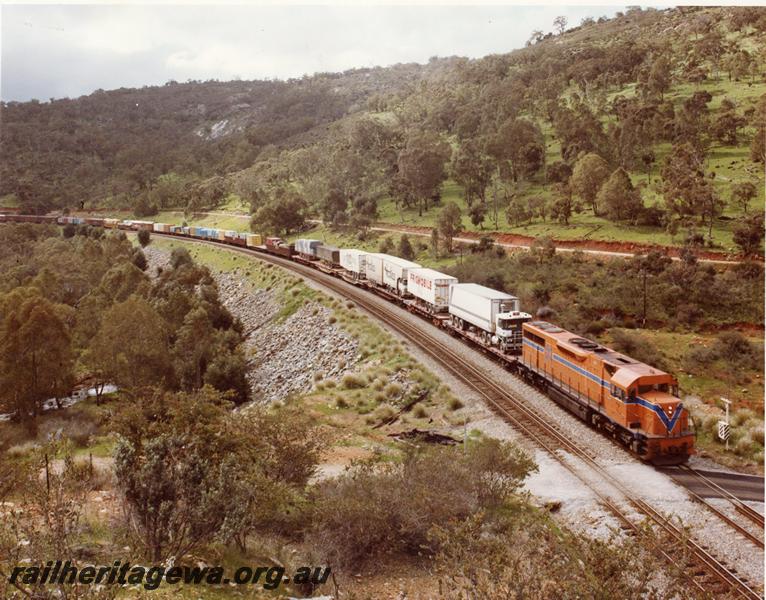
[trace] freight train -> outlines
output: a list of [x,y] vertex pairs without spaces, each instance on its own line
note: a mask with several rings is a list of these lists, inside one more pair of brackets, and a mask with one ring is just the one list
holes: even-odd
[[49,216],[0,214],[0,222],[23,222],[86,225],[139,231],[143,229],[163,234],[206,240],[245,247],[307,265],[380,295],[474,345],[541,390],[562,407],[619,442],[641,459],[657,465],[682,464],[693,454],[695,437],[692,420],[678,397],[678,382],[673,376],[545,321],[536,321],[521,310],[518,297],[473,283],[460,283],[456,278],[394,256],[326,245],[317,239],[300,239],[291,245],[280,238],[198,227],[177,226],[161,223],[90,217]]

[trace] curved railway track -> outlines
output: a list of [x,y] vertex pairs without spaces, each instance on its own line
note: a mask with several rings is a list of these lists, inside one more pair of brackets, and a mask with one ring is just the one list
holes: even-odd
[[[554,425],[543,418],[525,400],[494,381],[479,367],[466,361],[448,345],[402,316],[399,307],[373,302],[369,292],[305,265],[258,251],[226,245],[229,250],[248,255],[284,268],[317,283],[339,295],[353,301],[364,310],[381,320],[432,358],[487,401],[488,405],[522,434],[549,454],[567,470],[585,484],[623,525],[624,529],[644,539],[652,551],[671,565],[678,567],[693,587],[703,593],[726,594],[739,598],[758,599],[763,597],[725,564],[688,536],[683,528],[642,500],[634,498],[632,492],[598,463],[593,455],[575,443]],[[660,535],[675,546],[680,544],[688,553],[681,562],[645,531],[641,523],[629,515],[630,509],[656,525]],[[577,458],[583,466],[600,477],[602,482],[623,496],[619,502],[605,493],[566,458],[565,453]],[[217,247],[224,244],[208,241],[179,239]],[[167,235],[174,240],[178,236]]]

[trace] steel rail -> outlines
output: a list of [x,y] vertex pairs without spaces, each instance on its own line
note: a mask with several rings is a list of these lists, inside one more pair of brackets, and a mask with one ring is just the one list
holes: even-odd
[[729,491],[687,465],[681,465],[678,467],[696,476],[694,477],[703,482],[709,488],[719,493],[730,502],[734,505],[735,509],[761,528],[764,528],[764,516],[759,513],[751,507],[746,504]]

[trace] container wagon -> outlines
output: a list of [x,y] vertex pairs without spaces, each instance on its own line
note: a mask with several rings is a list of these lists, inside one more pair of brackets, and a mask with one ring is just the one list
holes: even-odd
[[470,331],[473,327],[481,341],[487,345],[496,347],[506,353],[520,353],[522,345],[522,323],[531,320],[531,316],[519,311],[519,300],[514,296],[473,283],[457,283],[450,287],[449,311],[453,327],[460,331]]

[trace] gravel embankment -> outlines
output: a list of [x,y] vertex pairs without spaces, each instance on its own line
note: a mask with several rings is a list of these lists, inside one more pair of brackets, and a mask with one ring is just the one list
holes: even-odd
[[255,401],[268,403],[281,400],[293,393],[306,392],[312,388],[316,376],[322,379],[338,379],[351,370],[357,359],[358,342],[339,327],[330,322],[332,311],[317,303],[307,303],[281,322],[277,318],[281,305],[271,292],[255,288],[238,275],[227,273],[214,273],[223,303],[244,325],[245,347],[251,369],[248,375]]
[[[358,342],[338,326],[330,323],[331,311],[318,303],[306,304],[281,322],[277,318],[281,305],[272,292],[254,287],[241,275],[234,273],[213,272],[223,304],[243,325],[245,353],[250,367],[248,377],[254,401],[269,403],[282,400],[291,394],[309,391],[313,387],[315,374],[323,379],[338,379],[351,370],[357,361]],[[144,251],[149,267],[146,271],[156,277],[157,267],[168,268],[169,252],[149,246]]]

